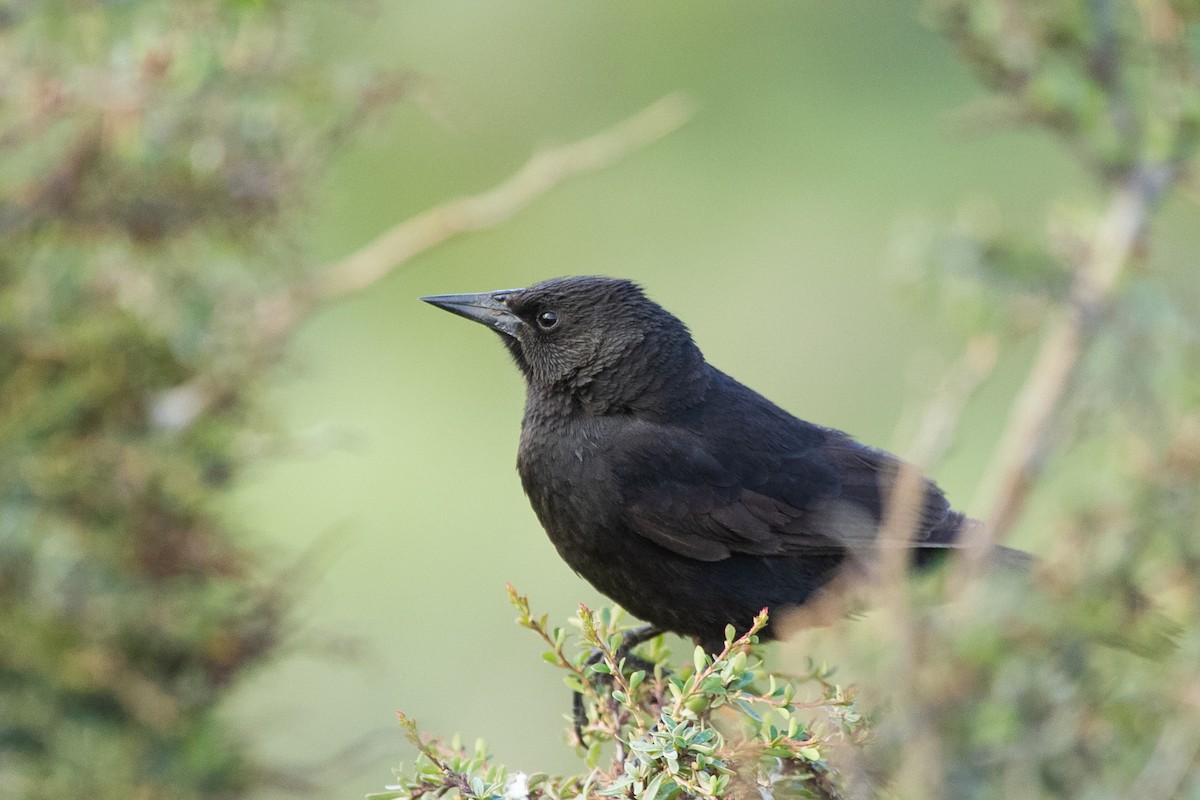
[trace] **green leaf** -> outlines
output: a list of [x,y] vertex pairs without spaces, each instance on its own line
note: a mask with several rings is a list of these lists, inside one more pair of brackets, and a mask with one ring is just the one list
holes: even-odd
[[593,740],[587,749],[585,757],[585,764],[591,769],[595,769],[599,764],[602,753],[601,748],[601,742],[598,740]]
[[[613,782],[605,789],[599,792],[602,796],[617,796],[626,794],[626,790],[634,784],[634,777],[626,775]],[[587,797],[586,793],[581,793],[580,797]],[[589,783],[591,779],[589,775]]]
[[748,702],[742,699],[737,699],[735,702],[742,712],[756,722],[761,723],[763,722],[762,718],[753,708]]
[[666,773],[659,773],[652,779],[640,795],[637,795],[638,800],[656,800],[662,787],[663,783],[666,778]]

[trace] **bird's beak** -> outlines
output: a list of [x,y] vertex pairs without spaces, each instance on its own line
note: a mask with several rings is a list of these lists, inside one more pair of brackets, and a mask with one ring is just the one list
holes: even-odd
[[499,332],[515,338],[517,329],[521,321],[508,307],[504,301],[509,295],[524,291],[521,289],[509,289],[477,294],[462,294],[427,296],[420,299],[437,307],[463,317],[480,323]]

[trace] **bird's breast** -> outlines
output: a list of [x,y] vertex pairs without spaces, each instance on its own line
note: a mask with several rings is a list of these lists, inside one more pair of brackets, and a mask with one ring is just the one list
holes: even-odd
[[518,456],[518,470],[527,496],[547,534],[565,560],[578,570],[578,562],[589,554],[604,549],[606,535],[615,529],[617,521],[611,518],[620,505],[618,488],[605,454],[609,440],[604,431],[604,425],[585,420],[576,421],[558,421],[554,424],[524,424]]

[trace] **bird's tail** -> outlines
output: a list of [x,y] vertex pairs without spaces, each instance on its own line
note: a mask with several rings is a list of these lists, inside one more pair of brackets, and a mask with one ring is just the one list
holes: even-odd
[[1002,545],[993,545],[988,558],[988,563],[1000,568],[1020,572],[1030,572],[1038,562],[1038,557],[1024,551]]
[[[922,540],[914,543],[916,547],[913,557],[913,565],[918,568],[935,565],[944,561],[950,551],[966,549],[971,546],[972,535],[977,533],[983,523],[955,511],[946,521],[933,530]],[[1036,557],[1024,551],[1001,545],[991,545],[986,563],[1003,570],[1025,573],[1031,571],[1039,561]]]

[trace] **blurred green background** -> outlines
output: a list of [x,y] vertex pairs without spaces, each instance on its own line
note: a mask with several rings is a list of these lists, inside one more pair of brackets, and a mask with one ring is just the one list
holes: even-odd
[[[321,38],[310,45],[336,59],[417,72],[420,89],[398,110],[373,123],[332,165],[310,211],[313,262],[344,256],[396,222],[445,199],[485,189],[514,171],[536,148],[589,134],[678,89],[697,101],[698,116],[682,130],[613,168],[561,186],[501,227],[437,247],[371,290],[317,313],[293,341],[266,403],[287,445],[243,474],[225,513],[241,527],[258,534],[284,566],[312,552],[318,568],[303,574],[292,647],[241,686],[229,711],[271,762],[318,783],[328,796],[354,797],[387,783],[391,766],[410,757],[392,717],[401,708],[429,731],[487,738],[500,761],[524,770],[565,768],[573,759],[561,742],[568,697],[557,672],[539,663],[539,643],[513,624],[503,585],[510,581],[558,620],[599,597],[558,560],[524,499],[514,468],[523,392],[519,376],[492,335],[418,303],[419,295],[514,287],[557,275],[597,273],[630,277],[689,324],[708,359],[798,415],[903,452],[908,421],[962,341],[954,326],[927,306],[904,305],[888,267],[899,231],[952,218],[962,204],[987,196],[1015,227],[1036,231],[1051,203],[1096,204],[1095,188],[1045,134],[981,130],[962,109],[980,94],[946,43],[922,24],[914,2],[504,2],[422,0],[319,6]],[[970,511],[979,478],[1031,349],[1028,343],[1006,351],[996,376],[968,409],[957,445],[936,475],[953,500]],[[1170,266],[1200,248],[1194,207],[1177,200],[1165,210],[1151,263]],[[800,649],[815,655],[852,622],[808,638]],[[1024,525],[1020,543],[1037,552],[1036,517]]]

